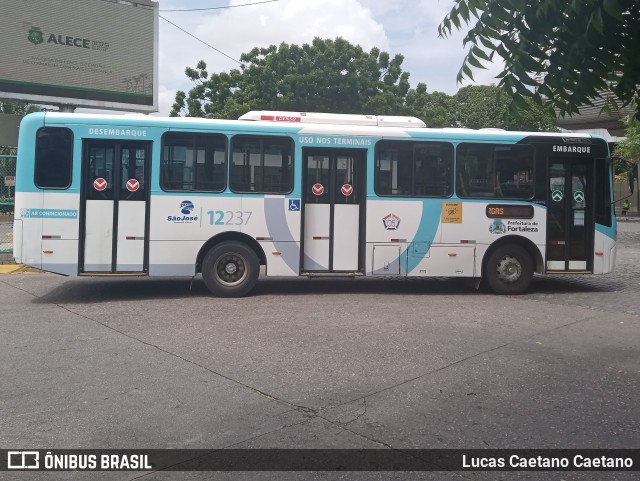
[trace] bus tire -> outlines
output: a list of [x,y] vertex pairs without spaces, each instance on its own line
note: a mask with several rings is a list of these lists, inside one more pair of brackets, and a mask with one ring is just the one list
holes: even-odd
[[202,266],[202,274],[206,287],[217,297],[241,297],[249,293],[256,284],[259,274],[259,261],[255,252],[245,244],[239,242],[227,241],[214,246],[205,255]]
[[513,295],[525,293],[530,286],[533,275],[533,261],[527,250],[518,245],[511,244],[501,246],[497,248],[490,254],[485,267],[485,274],[484,278],[489,288],[496,294],[509,294]]

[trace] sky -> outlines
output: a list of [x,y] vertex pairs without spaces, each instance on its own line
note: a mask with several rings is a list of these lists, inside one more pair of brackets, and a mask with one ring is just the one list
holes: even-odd
[[[159,22],[159,115],[168,115],[177,90],[188,91],[193,85],[184,72],[186,67],[194,67],[200,59],[206,61],[209,73],[227,71],[240,66],[233,60],[255,47],[265,47],[282,43],[297,44],[310,43],[314,37],[331,38],[341,37],[368,50],[375,46],[393,55],[400,54],[404,55],[403,70],[410,73],[410,83],[413,88],[420,82],[426,83],[428,92],[441,91],[451,95],[461,87],[455,80],[465,54],[463,43],[464,32],[455,32],[446,40],[438,37],[437,27],[453,4],[453,0],[282,0],[267,2],[263,0],[159,0],[160,15],[222,52],[224,55],[196,40],[161,18]],[[477,84],[497,83],[493,76],[500,70],[495,67],[473,72]],[[175,9],[192,9],[228,6],[232,8],[186,12],[168,11]]]

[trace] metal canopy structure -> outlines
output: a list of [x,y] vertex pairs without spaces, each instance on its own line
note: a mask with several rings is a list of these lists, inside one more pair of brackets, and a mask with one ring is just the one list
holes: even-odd
[[579,113],[572,116],[558,117],[558,126],[564,129],[573,131],[580,130],[605,129],[613,136],[621,137],[625,135],[624,126],[622,122],[623,118],[634,113],[634,109],[631,105],[618,109],[617,111],[610,113],[602,111],[607,102],[606,98],[593,99],[593,106],[584,106],[579,109]]

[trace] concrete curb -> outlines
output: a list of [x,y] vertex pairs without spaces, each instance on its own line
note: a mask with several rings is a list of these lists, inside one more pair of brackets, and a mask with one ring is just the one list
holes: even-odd
[[0,274],[8,274],[21,273],[19,274],[28,273],[39,273],[44,272],[37,269],[26,266],[22,264],[7,264],[3,265],[0,265]]

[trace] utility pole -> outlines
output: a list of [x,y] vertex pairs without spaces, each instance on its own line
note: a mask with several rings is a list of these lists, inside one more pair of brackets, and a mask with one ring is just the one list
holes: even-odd
[[640,180],[640,159],[636,165],[636,174],[635,178],[636,182],[635,181],[636,197],[637,195],[636,202],[636,207],[637,215],[640,216],[640,184],[639,186]]

